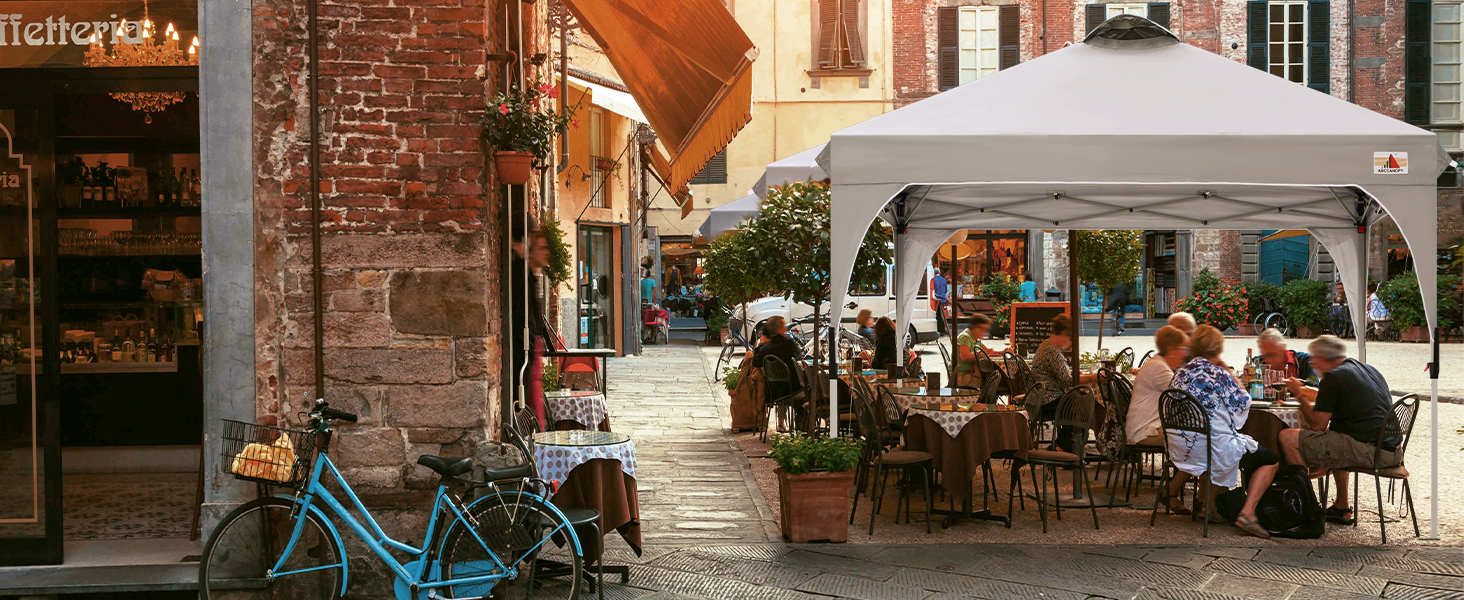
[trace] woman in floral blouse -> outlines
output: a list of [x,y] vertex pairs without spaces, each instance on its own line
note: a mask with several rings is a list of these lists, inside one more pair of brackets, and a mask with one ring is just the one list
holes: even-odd
[[[1255,513],[1257,503],[1268,488],[1278,468],[1278,457],[1271,451],[1258,445],[1252,437],[1238,432],[1249,416],[1250,397],[1230,372],[1220,356],[1223,351],[1224,335],[1213,326],[1201,325],[1190,339],[1190,346],[1195,358],[1175,372],[1171,386],[1189,393],[1204,407],[1209,416],[1211,448],[1210,456],[1213,482],[1228,489],[1239,485],[1238,475],[1242,470],[1248,478],[1247,499],[1235,523],[1243,532],[1269,539],[1269,534],[1258,522]],[[1206,438],[1201,434],[1171,430],[1166,432],[1170,459],[1180,471],[1199,477],[1206,471]]]
[[[1039,388],[1029,393],[1025,401],[1028,412],[1041,420],[1051,420],[1055,417],[1058,406],[1058,400],[1071,386],[1096,382],[1097,374],[1078,375],[1075,383],[1066,353],[1073,343],[1069,332],[1071,324],[1068,315],[1059,315],[1052,320],[1050,336],[1039,347],[1031,365],[1035,380],[1044,384]],[[1057,444],[1063,451],[1072,452],[1072,433],[1058,431]]]

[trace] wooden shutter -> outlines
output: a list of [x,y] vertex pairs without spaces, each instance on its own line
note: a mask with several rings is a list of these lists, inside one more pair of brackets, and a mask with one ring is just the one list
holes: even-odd
[[1170,2],[1150,2],[1147,6],[1147,14],[1149,20],[1167,29],[1170,28]]
[[1330,54],[1330,0],[1309,0],[1307,16],[1308,20],[1307,45],[1309,50],[1307,67],[1308,73],[1308,87],[1329,94],[1330,86],[1329,58]]
[[1017,65],[1020,61],[1020,5],[1002,5],[998,8],[999,64],[999,71]]
[[1106,4],[1088,4],[1086,7],[1086,26],[1085,35],[1090,33],[1099,25],[1106,20]]
[[1426,125],[1430,123],[1431,49],[1431,3],[1427,0],[1408,0],[1406,7],[1405,32],[1405,70],[1404,121],[1417,125]]
[[837,43],[839,18],[840,14],[838,0],[818,0],[818,32],[818,61],[821,66],[830,67],[837,65],[838,50]]
[[844,34],[844,38],[849,55],[850,63],[861,64],[866,62],[865,51],[860,33],[859,20],[862,4],[860,0],[841,0],[841,23]]
[[717,153],[689,183],[692,184],[727,184],[727,165],[726,148]]
[[939,89],[944,90],[951,89],[959,86],[959,7],[940,7],[938,15],[938,77]]
[[1269,3],[1265,0],[1249,0],[1248,5],[1248,38],[1247,42],[1248,50],[1247,62],[1252,67],[1269,72],[1267,48],[1268,44],[1269,16]]

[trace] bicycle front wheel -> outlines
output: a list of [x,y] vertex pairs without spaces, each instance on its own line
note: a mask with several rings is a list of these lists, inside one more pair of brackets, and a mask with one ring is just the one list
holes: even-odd
[[1283,314],[1279,313],[1272,313],[1266,318],[1264,329],[1276,329],[1281,332],[1283,336],[1289,337],[1293,334],[1289,322]]
[[442,553],[443,581],[501,574],[500,564],[518,569],[516,578],[450,586],[448,596],[454,598],[471,598],[492,595],[497,598],[527,598],[551,600],[571,600],[584,595],[590,597],[581,555],[575,549],[573,525],[560,517],[539,496],[521,492],[507,491],[486,497],[470,506],[466,512],[471,529],[456,521],[445,536]]
[[283,498],[266,497],[249,502],[227,514],[212,533],[201,556],[199,580],[201,600],[262,600],[291,599],[311,600],[338,599],[342,593],[344,554],[325,523],[314,514],[306,513],[298,517],[305,519],[302,531],[279,575],[273,578],[266,577],[286,548],[297,521],[292,516],[294,503]]

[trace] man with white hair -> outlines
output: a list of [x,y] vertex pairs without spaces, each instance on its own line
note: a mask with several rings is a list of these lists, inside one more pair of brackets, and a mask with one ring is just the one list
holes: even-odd
[[1176,327],[1187,336],[1193,335],[1198,327],[1195,319],[1190,313],[1184,312],[1175,312],[1170,315],[1167,324]]
[[1309,353],[1288,350],[1284,336],[1278,329],[1270,328],[1260,333],[1257,338],[1257,347],[1260,355],[1270,369],[1278,370],[1284,372],[1284,377],[1306,380],[1314,376]]
[[[1279,442],[1289,464],[1307,464],[1315,477],[1330,469],[1337,486],[1337,502],[1326,510],[1328,521],[1344,524],[1354,523],[1348,492],[1348,469],[1372,468],[1380,433],[1393,417],[1389,386],[1377,369],[1346,356],[1344,343],[1335,336],[1323,335],[1310,343],[1311,366],[1321,377],[1318,387],[1308,387],[1298,378],[1288,378],[1285,385],[1301,403],[1301,411],[1306,420],[1306,429],[1289,428],[1280,433]],[[1403,457],[1398,448],[1401,438],[1382,439],[1380,468],[1401,467]]]

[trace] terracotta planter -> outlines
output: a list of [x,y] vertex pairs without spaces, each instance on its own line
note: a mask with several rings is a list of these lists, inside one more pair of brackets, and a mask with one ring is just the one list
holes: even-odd
[[612,160],[604,158],[596,158],[596,168],[601,171],[609,171],[615,168],[615,164]]
[[1320,330],[1318,329],[1306,326],[1301,326],[1297,328],[1297,333],[1296,335],[1297,339],[1314,339],[1320,335]]
[[532,174],[533,154],[528,152],[510,151],[498,151],[493,153],[496,170],[501,183],[512,185],[523,185],[528,182]]
[[781,510],[780,521],[783,536],[787,542],[802,543],[813,541],[846,542],[850,512],[850,490],[853,484],[854,472],[789,474],[778,468]]
[[1238,325],[1239,335],[1244,336],[1253,336],[1257,335],[1256,326],[1252,323],[1244,323]]
[[1401,341],[1406,342],[1429,342],[1430,338],[1427,328],[1420,326],[1414,326],[1404,329],[1401,333]]

